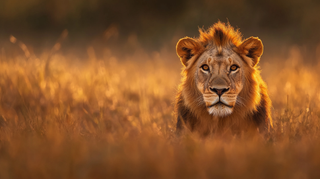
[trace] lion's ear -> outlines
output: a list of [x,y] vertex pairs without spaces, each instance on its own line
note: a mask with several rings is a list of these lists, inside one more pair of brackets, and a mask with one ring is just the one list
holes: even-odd
[[189,37],[186,37],[179,40],[176,46],[176,50],[177,54],[180,58],[182,64],[187,67],[189,65],[191,65],[191,63],[189,63],[189,60],[200,51],[202,46],[194,39]]
[[[263,52],[263,46],[262,42],[259,38],[255,37],[251,37],[247,39],[243,41],[243,42],[238,48],[240,55],[253,67],[258,63]],[[250,58],[251,60],[247,59]]]

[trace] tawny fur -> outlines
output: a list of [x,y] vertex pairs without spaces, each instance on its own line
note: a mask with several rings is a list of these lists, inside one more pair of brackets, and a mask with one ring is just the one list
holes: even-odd
[[[176,99],[177,129],[179,131],[185,128],[197,132],[202,135],[207,135],[214,132],[222,132],[227,130],[233,133],[237,133],[242,131],[255,130],[265,131],[272,127],[271,110],[271,101],[268,95],[266,84],[261,78],[259,68],[257,65],[263,50],[262,42],[257,38],[253,37],[243,40],[240,32],[236,30],[228,24],[218,22],[207,31],[200,30],[200,38],[194,39],[187,37],[180,40],[177,45],[177,53],[180,58],[184,68],[182,72],[182,79]],[[223,117],[210,114],[203,102],[202,94],[196,84],[197,79],[196,74],[198,69],[197,62],[198,58],[205,52],[213,48],[217,49],[217,56],[223,56],[223,51],[228,50],[233,52],[238,55],[245,64],[242,68],[245,79],[242,90],[238,95],[238,99],[241,99],[241,105],[235,105],[231,114]]]

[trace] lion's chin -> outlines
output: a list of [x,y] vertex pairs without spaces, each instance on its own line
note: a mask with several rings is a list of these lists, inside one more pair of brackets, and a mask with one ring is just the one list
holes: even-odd
[[226,105],[220,104],[218,104],[211,107],[208,107],[207,109],[209,113],[210,114],[214,116],[224,117],[229,115],[233,112],[233,108],[227,107]]

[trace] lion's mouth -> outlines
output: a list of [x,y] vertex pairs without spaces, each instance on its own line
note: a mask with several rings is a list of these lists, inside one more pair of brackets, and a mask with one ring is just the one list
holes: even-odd
[[207,107],[210,108],[217,105],[223,105],[230,108],[233,108],[233,106],[229,105],[226,104],[220,101],[218,102],[213,104]]

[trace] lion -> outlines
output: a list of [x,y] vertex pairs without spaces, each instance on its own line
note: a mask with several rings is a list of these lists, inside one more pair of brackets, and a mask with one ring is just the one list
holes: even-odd
[[263,51],[263,45],[261,40],[256,37],[252,37],[242,40],[242,36],[239,30],[235,30],[229,23],[226,24],[219,21],[206,31],[201,29],[199,30],[200,36],[197,38],[186,37],[179,40],[176,46],[176,51],[184,68],[182,70],[182,78],[176,98],[176,105],[177,121],[176,128],[178,132],[186,128],[193,132],[195,131],[202,135],[206,135],[224,131],[230,131],[234,134],[245,131],[253,130],[256,131],[268,131],[272,128],[271,107],[271,101],[268,95],[266,83],[262,80],[258,64]]

